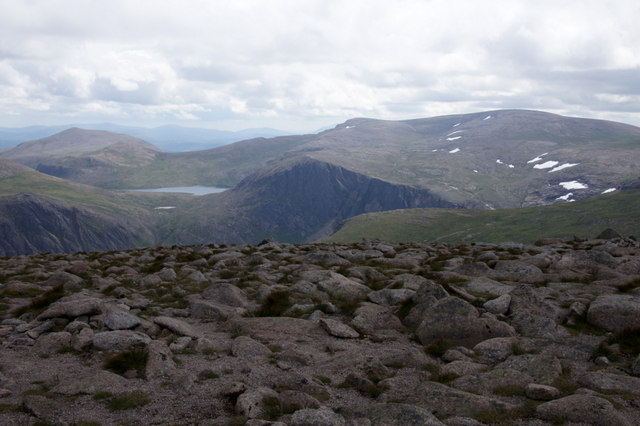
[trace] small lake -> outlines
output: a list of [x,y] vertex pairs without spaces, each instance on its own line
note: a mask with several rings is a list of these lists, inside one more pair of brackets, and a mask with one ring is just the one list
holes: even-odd
[[181,193],[185,193],[194,195],[199,196],[210,194],[222,192],[230,188],[225,188],[205,186],[187,186],[183,187],[168,187],[162,188],[142,189],[138,189],[130,190],[128,191],[141,192],[158,192]]

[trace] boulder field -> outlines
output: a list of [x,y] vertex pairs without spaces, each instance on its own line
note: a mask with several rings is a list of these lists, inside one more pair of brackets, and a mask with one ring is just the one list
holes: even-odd
[[4,425],[43,424],[105,425],[118,424],[287,425],[404,425],[559,424],[640,425],[640,245],[633,237],[609,239],[571,240],[542,239],[532,245],[513,243],[494,244],[386,243],[369,239],[356,244],[281,244],[268,240],[256,245],[208,245],[139,248],[121,251],[0,257],[0,423]]

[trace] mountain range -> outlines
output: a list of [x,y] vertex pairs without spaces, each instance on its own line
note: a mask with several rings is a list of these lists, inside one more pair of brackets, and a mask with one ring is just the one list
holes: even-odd
[[126,126],[110,123],[85,123],[83,124],[73,124],[49,126],[30,126],[18,128],[10,128],[6,127],[0,128],[0,148],[10,148],[22,142],[45,138],[71,128],[80,127],[90,130],[102,130],[130,135],[148,141],[164,151],[175,152],[206,149],[256,137],[272,137],[290,134],[290,132],[269,128],[252,128],[235,131],[229,131],[204,128],[188,127],[176,125],[167,125],[151,128],[135,126]]
[[[88,193],[109,194],[93,200],[92,210],[99,210],[107,197],[118,201],[119,208],[127,210],[129,221],[139,217],[149,238],[142,244],[253,243],[269,237],[285,242],[303,242],[326,238],[339,229],[343,221],[359,214],[420,208],[463,209],[473,215],[483,211],[513,209],[510,218],[522,214],[544,217],[549,207],[576,206],[589,210],[589,198],[606,197],[611,208],[617,202],[635,205],[617,194],[637,186],[640,175],[640,128],[616,122],[565,117],[537,111],[503,110],[398,121],[353,119],[321,133],[250,139],[216,148],[191,152],[169,153],[133,136],[93,130],[72,129],[0,152],[0,156],[44,173],[31,175],[43,181],[45,174],[83,185]],[[122,192],[126,189],[193,185],[230,187],[226,192],[199,197]],[[3,203],[12,204],[7,197],[29,191],[29,185],[4,191]],[[398,215],[395,220],[399,233],[404,222],[416,223],[416,219]],[[94,246],[81,244],[73,248],[59,246],[57,250],[92,250]],[[32,194],[51,197],[48,192],[36,188]],[[119,241],[124,248],[137,239]],[[632,224],[623,231],[636,232]],[[470,230],[467,234],[487,235]],[[55,250],[35,247],[31,250]],[[8,185],[3,178],[0,188]],[[557,229],[565,235],[568,229]],[[368,236],[366,228],[360,236]]]

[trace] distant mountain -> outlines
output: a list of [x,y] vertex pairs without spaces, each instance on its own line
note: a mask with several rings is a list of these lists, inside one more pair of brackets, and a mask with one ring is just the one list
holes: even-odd
[[44,138],[74,127],[79,127],[94,130],[103,130],[125,134],[146,140],[166,152],[182,152],[208,149],[243,140],[260,137],[273,137],[287,135],[291,132],[269,128],[244,129],[239,131],[228,131],[203,128],[187,127],[175,125],[169,125],[152,128],[119,125],[110,123],[90,123],[81,125],[75,124],[52,126],[33,126],[18,128],[0,128],[0,149],[13,147],[23,142]]
[[[199,185],[234,187],[228,191],[199,198],[185,198],[161,215],[153,212],[150,204],[140,211],[152,216],[156,242],[160,243],[255,242],[268,236],[287,242],[310,241],[328,236],[346,219],[363,213],[422,207],[486,210],[507,209],[570,203],[627,188],[640,177],[640,128],[615,122],[564,117],[537,111],[501,110],[479,113],[397,121],[354,119],[318,134],[256,138],[202,151],[175,153],[162,152],[145,142],[131,137],[122,143],[110,143],[113,133],[98,139],[107,144],[79,143],[78,133],[87,135],[86,131],[63,132],[52,138],[23,144],[2,154],[42,171],[78,182],[112,189]],[[513,215],[514,220],[537,222],[530,216]],[[412,217],[398,215],[398,221],[415,221]],[[466,211],[459,210],[450,216],[466,217]],[[132,205],[139,206],[140,200],[129,198]],[[557,218],[558,227],[570,226]],[[546,215],[548,210],[531,213]]]
[[89,184],[99,184],[102,180],[104,175],[111,176],[118,173],[119,168],[139,167],[150,163],[160,152],[158,148],[140,139],[127,135],[104,131],[72,128],[48,137],[33,141],[25,142],[13,148],[0,152],[1,157],[26,165],[47,174]]

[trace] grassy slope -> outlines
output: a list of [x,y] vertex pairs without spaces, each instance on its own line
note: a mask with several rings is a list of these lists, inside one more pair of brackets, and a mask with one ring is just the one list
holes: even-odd
[[392,211],[358,216],[346,221],[343,227],[327,240],[353,243],[364,238],[376,238],[390,242],[405,241],[481,241],[486,242],[517,241],[530,243],[542,237],[568,238],[574,235],[584,237],[594,237],[603,230],[610,227],[624,235],[640,235],[640,223],[637,216],[640,211],[640,190],[636,189],[599,196],[578,202],[520,209],[486,210],[418,209]]

